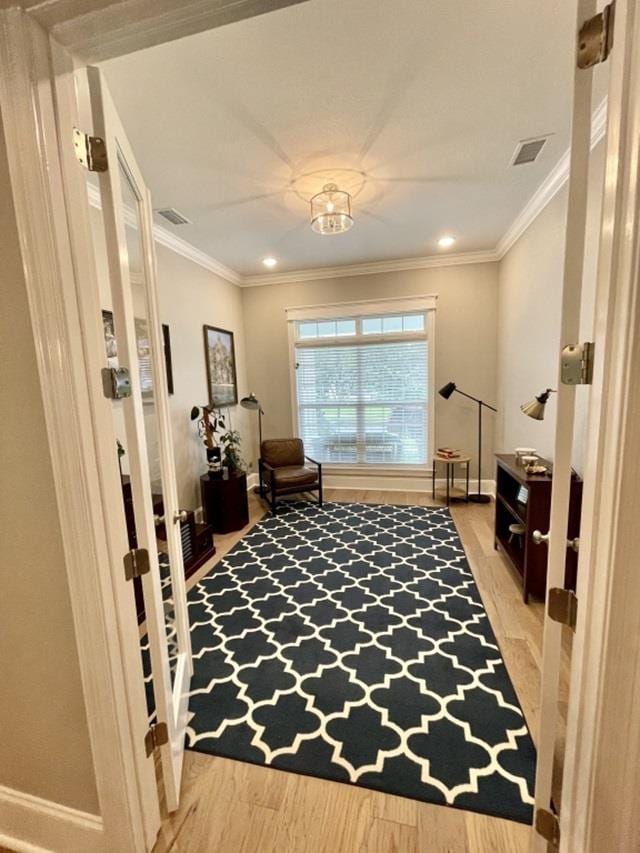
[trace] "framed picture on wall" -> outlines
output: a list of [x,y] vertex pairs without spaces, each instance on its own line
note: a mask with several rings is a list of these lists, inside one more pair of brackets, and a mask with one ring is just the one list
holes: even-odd
[[[139,372],[143,399],[151,400],[153,396],[153,386],[150,344],[146,319],[134,318],[139,365]],[[108,367],[118,368],[118,356],[113,315],[111,311],[103,310],[102,315]],[[162,324],[162,330],[168,394],[174,393],[170,336],[170,330],[168,324]]]
[[203,327],[204,333],[205,355],[210,406],[214,408],[221,408],[237,404],[238,400],[234,340],[233,332],[206,325]]

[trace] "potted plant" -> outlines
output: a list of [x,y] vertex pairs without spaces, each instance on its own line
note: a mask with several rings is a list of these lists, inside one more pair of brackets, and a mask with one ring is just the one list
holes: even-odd
[[219,472],[222,467],[226,467],[231,472],[244,470],[244,463],[241,453],[241,438],[239,432],[227,427],[225,417],[220,410],[215,410],[208,406],[193,406],[190,415],[192,421],[197,420],[198,432],[205,445],[210,471]]

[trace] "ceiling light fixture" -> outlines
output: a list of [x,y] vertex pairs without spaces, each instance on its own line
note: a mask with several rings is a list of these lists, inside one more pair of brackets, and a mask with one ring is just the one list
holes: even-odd
[[438,241],[438,245],[442,248],[448,248],[456,242],[454,237],[448,235],[441,237]]
[[270,257],[265,257],[262,262],[264,266],[268,267],[269,268],[273,268],[277,265],[277,261],[275,257],[269,256]]
[[317,233],[325,235],[344,233],[350,229],[354,222],[352,215],[350,194],[339,189],[337,185],[331,183],[324,186],[322,192],[315,195],[310,199],[311,215],[311,227]]

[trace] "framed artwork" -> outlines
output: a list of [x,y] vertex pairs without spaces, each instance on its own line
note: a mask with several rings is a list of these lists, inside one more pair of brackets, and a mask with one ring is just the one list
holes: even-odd
[[221,408],[237,404],[238,400],[234,342],[233,332],[206,325],[203,328],[204,332],[205,354],[210,407]]
[[[134,323],[138,354],[140,380],[143,400],[153,400],[153,383],[150,344],[147,321],[139,318],[134,318]],[[112,311],[103,310],[102,315],[108,367],[118,368],[118,359],[117,344]],[[163,341],[168,393],[174,393],[170,336],[169,325],[162,324]]]

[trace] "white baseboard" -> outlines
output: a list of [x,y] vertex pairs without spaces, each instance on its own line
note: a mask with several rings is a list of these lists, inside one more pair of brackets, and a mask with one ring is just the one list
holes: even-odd
[[257,473],[247,474],[247,491],[251,491],[253,488],[258,487],[259,483],[259,478]]
[[[376,490],[396,492],[432,492],[432,480],[430,476],[393,476],[370,474],[339,474],[333,473],[323,475],[323,482],[326,488],[345,490],[349,489],[366,490]],[[495,481],[490,479],[481,480],[481,492],[495,497]],[[444,490],[447,482],[443,479],[436,479],[436,489]],[[464,488],[465,480],[456,478],[454,485],[459,488]],[[477,481],[470,480],[469,487],[470,492],[474,492],[477,487]]]
[[107,850],[104,836],[102,819],[97,816],[0,785],[0,845],[21,853],[100,853]]

